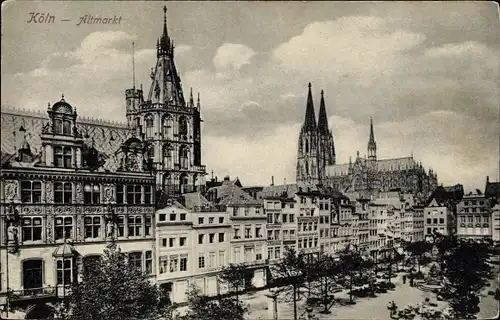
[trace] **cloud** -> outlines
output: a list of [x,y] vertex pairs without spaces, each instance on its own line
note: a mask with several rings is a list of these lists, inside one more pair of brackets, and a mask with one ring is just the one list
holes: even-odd
[[[315,106],[318,113],[320,89],[324,89],[329,123],[334,134],[338,162],[346,162],[359,150],[362,156],[366,153],[369,119],[374,116],[379,158],[413,156],[437,171],[444,184],[459,182],[482,189],[483,175],[496,175],[498,158],[499,50],[478,40],[428,43],[428,35],[423,28],[413,29],[408,21],[370,16],[347,16],[335,20],[312,22],[294,35],[277,43],[267,53],[243,43],[225,42],[211,52],[192,43],[176,45],[175,60],[186,92],[192,87],[201,94],[203,125],[203,156],[208,167],[221,175],[241,176],[244,184],[267,184],[273,174],[277,181],[294,181],[297,137],[304,116],[308,82],[312,82]],[[130,42],[136,37],[123,32],[95,32],[87,36],[74,51],[50,53],[37,69],[15,75],[2,83],[2,103],[45,111],[47,101],[55,102],[63,92],[68,102],[78,107],[79,114],[90,116],[97,114],[104,119],[124,120],[124,91],[132,82]],[[156,61],[156,49],[136,49],[135,59],[138,83],[145,83],[144,92],[149,92],[149,73]],[[209,63],[202,66],[194,62],[201,55],[210,55]]]

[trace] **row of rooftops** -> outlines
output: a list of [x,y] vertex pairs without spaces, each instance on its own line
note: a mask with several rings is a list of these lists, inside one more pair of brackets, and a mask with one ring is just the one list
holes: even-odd
[[[465,196],[463,185],[459,184],[452,186],[438,186],[427,199],[419,199],[407,194],[402,194],[399,189],[375,195],[364,192],[359,192],[355,194],[344,194],[332,189],[302,182],[288,184],[264,186],[254,186],[244,187],[239,178],[231,179],[227,175],[221,182],[214,178],[207,182],[207,190],[205,194],[197,193],[184,194],[182,198],[178,203],[187,209],[201,212],[214,211],[224,211],[227,206],[263,206],[263,200],[277,200],[283,202],[295,202],[295,196],[313,196],[333,199],[341,203],[347,202],[349,206],[354,206],[356,202],[373,204],[373,206],[381,206],[392,205],[398,208],[401,204],[408,208],[422,208],[429,205],[433,199],[440,204],[458,204]],[[500,182],[491,183],[488,179],[484,196],[500,198]]]

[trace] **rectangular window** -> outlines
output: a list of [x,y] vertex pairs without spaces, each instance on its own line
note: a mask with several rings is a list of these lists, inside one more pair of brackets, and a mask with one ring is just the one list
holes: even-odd
[[169,239],[165,238],[163,238],[161,239],[162,243],[162,247],[167,247],[167,240]]
[[27,217],[22,219],[22,240],[23,242],[34,241],[38,241],[42,240],[42,218],[38,217]]
[[142,271],[142,252],[130,252],[128,256],[129,259],[128,260],[129,265]]
[[225,251],[219,251],[219,264],[220,266],[224,266],[225,264]]
[[56,266],[57,270],[57,284],[63,284],[61,285],[71,284],[72,282],[72,263],[71,259],[65,259],[63,263],[63,260],[57,260]]
[[443,224],[444,222],[444,218],[440,218],[439,221],[440,224]]
[[73,224],[73,218],[71,217],[56,217],[55,222],[54,230],[55,240],[60,240],[65,239],[72,238]]
[[137,236],[141,236],[142,234],[142,217],[140,216],[129,216],[127,220],[128,230],[128,236],[130,237]]
[[239,230],[240,232],[239,228],[235,228],[234,231],[234,239],[240,239]]
[[215,234],[214,233],[210,233],[212,234],[209,234],[209,243],[214,243]]
[[224,217],[219,217],[219,223],[222,224],[224,223]]
[[245,226],[245,239],[250,239],[251,237],[251,226]]
[[287,223],[287,214],[283,214],[282,217],[282,221],[283,223]]
[[159,221],[161,222],[166,221],[166,214],[162,213],[160,214],[159,215]]
[[214,222],[214,217],[209,217],[209,224],[215,223]]
[[69,183],[58,182],[54,183],[54,202],[60,204],[70,204],[72,203],[73,195],[73,188],[72,183]]
[[262,237],[261,230],[261,226],[257,225],[255,228],[255,238],[260,238]]
[[169,247],[174,247],[175,245],[175,240],[177,239],[173,238],[169,238]]
[[160,271],[159,269],[160,274],[166,273],[168,269],[168,257],[160,257],[159,265]]
[[144,204],[152,204],[152,186],[144,186]]
[[72,166],[72,148],[70,147],[56,146],[54,148],[54,163],[55,167],[62,168],[71,168]]
[[150,215],[146,215],[145,218],[145,236],[149,236],[151,235],[152,225],[152,216]]
[[141,204],[141,195],[142,197],[141,186],[139,185],[128,185],[126,186],[127,200],[127,204]]
[[37,181],[22,181],[21,184],[21,199],[23,203],[40,203],[41,201],[41,182]]
[[268,224],[272,224],[273,222],[273,215],[272,213],[268,213],[267,216],[267,222]]
[[185,213],[181,213],[180,216],[180,221],[185,221],[186,219],[186,214]]
[[176,214],[175,213],[171,213],[169,217],[170,219],[170,221],[176,221]]
[[117,217],[117,233],[118,237],[124,237],[125,225],[125,217],[122,215],[121,215]]
[[198,224],[203,224],[204,222],[204,218],[203,217],[199,217],[198,220]]
[[100,185],[98,184],[85,184],[84,187],[84,203],[87,204],[99,204],[100,202]]
[[215,252],[210,252],[209,255],[208,267],[210,268],[215,267],[215,261],[216,255],[215,257]]
[[294,223],[294,214],[289,214],[289,223]]
[[170,258],[170,266],[169,268],[170,272],[177,272],[178,270],[178,256],[176,255],[171,255]]
[[145,254],[145,262],[146,274],[152,274],[153,272],[153,262],[152,251],[146,251]]
[[180,262],[180,271],[187,271],[187,257],[181,257]]
[[204,234],[199,234],[198,237],[198,242],[199,244],[203,244],[204,238]]
[[97,216],[87,216],[83,218],[85,219],[84,220],[85,238],[99,238],[100,236],[101,224],[101,217]]
[[198,264],[199,269],[201,269],[205,268],[205,258],[204,256],[200,256],[198,261],[199,265]]
[[124,204],[124,192],[125,186],[121,184],[118,184],[116,187],[116,200],[117,204]]
[[179,246],[180,246],[182,247],[186,245],[186,242],[187,238],[185,237],[180,237],[179,240]]
[[224,238],[225,234],[223,233],[219,233],[219,242],[223,242],[226,240]]

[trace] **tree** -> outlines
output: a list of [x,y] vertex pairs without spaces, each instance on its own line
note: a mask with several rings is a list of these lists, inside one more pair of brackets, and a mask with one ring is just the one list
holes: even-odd
[[456,317],[464,319],[469,318],[479,311],[478,307],[479,301],[478,295],[480,291],[486,284],[486,279],[490,274],[490,268],[486,262],[487,256],[486,250],[479,244],[462,241],[450,248],[448,253],[443,256],[443,273],[445,281],[441,294],[453,310]]
[[354,284],[356,279],[360,279],[360,275],[362,272],[363,268],[366,264],[366,262],[358,251],[348,247],[340,252],[339,256],[341,263],[341,267],[344,271],[344,275],[349,285],[349,302],[353,305],[353,295],[352,293]]
[[282,259],[272,266],[273,272],[280,283],[285,286],[279,288],[276,292],[291,298],[293,304],[294,316],[294,320],[298,320],[297,305],[297,301],[300,301],[301,291],[304,286],[306,281],[304,272],[305,268],[305,260],[303,254],[299,254],[292,248],[287,248]]
[[235,293],[237,302],[239,300],[239,292],[245,288],[246,275],[247,269],[245,265],[241,264],[231,264],[228,266],[223,268],[218,275],[219,280],[227,284],[230,291]]
[[199,288],[195,286],[192,286],[188,294],[188,303],[189,307],[186,316],[182,317],[187,320],[244,320],[244,315],[247,311],[241,302],[236,299],[228,297],[226,298],[220,298],[215,300],[206,296],[202,295]]
[[152,284],[147,277],[141,271],[127,263],[126,255],[115,248],[105,250],[100,260],[94,264],[86,267],[82,281],[73,285],[69,299],[69,312],[72,320],[119,320],[132,318],[137,319],[152,319],[170,314],[171,309],[169,300],[156,285]]
[[314,268],[311,268],[315,279],[318,283],[316,287],[317,299],[322,308],[323,308],[322,313],[327,314],[335,302],[334,295],[335,291],[338,287],[338,281],[341,275],[342,270],[341,267],[340,262],[331,256],[320,253],[314,262]]
[[407,243],[406,248],[405,248],[412,256],[418,263],[418,270],[420,273],[420,268],[421,264],[425,264],[427,260],[426,261],[425,254],[431,249],[430,244],[425,241],[421,240],[420,241],[412,242]]

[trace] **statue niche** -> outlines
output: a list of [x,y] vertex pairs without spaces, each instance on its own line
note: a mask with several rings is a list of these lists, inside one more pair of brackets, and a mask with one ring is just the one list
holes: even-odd
[[139,139],[135,138],[131,138],[126,141],[122,145],[117,153],[120,157],[121,162],[119,170],[122,171],[140,172],[144,171],[144,149],[142,143]]

